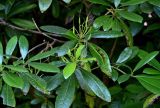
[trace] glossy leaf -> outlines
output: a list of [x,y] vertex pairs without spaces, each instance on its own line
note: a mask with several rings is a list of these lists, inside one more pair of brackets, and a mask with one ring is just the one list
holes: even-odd
[[50,56],[53,56],[57,53],[58,47],[54,47],[56,48],[52,48],[51,50],[41,53],[38,53],[38,54],[32,57],[28,60],[28,62],[40,60],[46,58]]
[[130,78],[130,75],[126,74],[122,75],[118,78],[118,83],[120,84],[126,81]]
[[75,55],[77,59],[81,56],[82,51],[85,46],[86,45],[80,45],[77,49],[76,54],[77,55]]
[[55,108],[70,108],[71,105],[73,101],[75,92],[75,87],[76,87],[75,83],[75,79],[73,76],[69,78],[61,85],[62,86],[58,89],[57,94],[55,105]]
[[126,5],[134,5],[141,4],[149,0],[129,0],[121,4]]
[[35,24],[31,21],[29,20],[16,18],[12,18],[11,21],[12,23],[16,25],[25,29],[36,29],[36,28]]
[[115,81],[118,79],[118,72],[117,71],[113,69],[112,72],[112,80]]
[[100,27],[104,25],[104,23],[108,22],[109,18],[108,16],[101,16],[97,18],[96,18],[93,24],[93,26],[95,29],[99,29]]
[[3,77],[4,82],[10,86],[13,87],[22,89],[24,86],[24,82],[22,78],[21,78],[15,74],[9,72],[7,73],[3,73],[2,77]]
[[156,70],[152,68],[145,68],[143,71],[143,73],[153,75],[160,75],[160,71]]
[[109,4],[104,0],[87,0],[90,1],[92,3],[99,4],[107,6]]
[[104,39],[115,38],[122,37],[123,35],[123,33],[122,32],[114,31],[107,32],[101,31],[97,31],[99,32],[95,32],[91,34],[91,37],[94,38],[100,38]]
[[136,78],[142,85],[142,86],[151,92],[155,94],[160,94],[160,82],[159,84],[160,76],[159,75],[155,76],[147,75],[137,75]]
[[135,67],[133,71],[135,71],[139,69],[149,62],[156,56],[157,56],[159,52],[157,51],[153,51],[155,52],[152,52],[147,55],[143,58],[142,57],[142,61],[141,59]]
[[121,0],[114,0],[114,3],[115,7],[118,7],[119,3],[120,5]]
[[46,72],[56,73],[60,72],[60,69],[53,65],[46,63],[30,62],[29,65],[30,66],[41,71]]
[[160,7],[160,1],[158,0],[148,0],[149,3],[154,5]]
[[47,83],[47,90],[51,91],[58,87],[64,80],[63,74],[61,73],[59,73],[53,76],[47,77],[45,78],[47,79],[45,79]]
[[62,0],[66,3],[70,3],[72,1],[70,0]]
[[112,72],[111,66],[109,58],[107,54],[103,49],[98,46],[94,44],[89,43],[91,44],[89,44],[89,49],[93,57],[95,57],[97,60],[98,64],[100,67],[103,73],[104,72],[106,75],[111,76],[111,72]]
[[118,63],[122,63],[126,61],[131,57],[132,53],[132,49],[129,47],[128,47],[123,50],[118,58],[119,59],[115,62]]
[[143,19],[144,18],[139,15],[135,13],[121,10],[122,11],[117,11],[120,16],[130,21],[142,23]]
[[143,108],[147,108],[152,104],[153,104],[155,100],[159,98],[160,95],[157,95],[153,94],[149,96],[148,96],[143,105]]
[[68,30],[65,28],[57,26],[49,25],[45,25],[47,26],[41,26],[40,28],[45,31],[48,32],[61,35],[66,35],[64,37],[72,40],[76,40],[77,38],[73,33],[72,31]]
[[8,56],[11,56],[17,44],[17,37],[15,36],[11,38],[8,42],[6,48],[6,52],[7,58],[11,58]]
[[47,10],[50,6],[52,2],[52,0],[39,0],[39,6],[40,10],[42,13]]
[[111,97],[110,93],[107,88],[96,76],[91,73],[86,71],[83,71],[81,72],[84,79],[87,84],[94,93],[100,98],[105,101],[110,102],[111,101]]
[[25,67],[21,66],[17,66],[9,65],[4,65],[4,67],[5,67],[12,70],[16,72],[28,72],[28,71]]
[[76,66],[77,65],[76,62],[71,62],[67,64],[63,70],[63,75],[66,80],[68,77],[69,77],[75,72]]
[[1,41],[0,43],[0,65],[2,65],[3,59],[3,47]]
[[11,87],[6,84],[4,84],[2,89],[1,96],[3,99],[3,104],[8,106],[15,107],[16,105],[16,103],[14,93]]
[[19,42],[19,46],[21,55],[23,59],[25,59],[27,55],[29,47],[29,44],[27,39],[25,38],[27,37],[21,36],[20,35]]
[[48,90],[46,89],[47,85],[46,81],[40,77],[36,75],[29,73],[21,73],[22,76],[26,77],[27,81],[36,89],[44,93],[47,93],[48,95]]

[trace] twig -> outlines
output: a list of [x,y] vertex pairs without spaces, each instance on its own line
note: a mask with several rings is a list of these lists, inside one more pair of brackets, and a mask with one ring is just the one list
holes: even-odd
[[111,59],[114,53],[117,43],[117,38],[114,42],[112,49],[111,48],[110,59]]
[[[0,25],[6,26],[16,30],[19,30],[19,31],[25,31],[25,32],[33,33],[34,34],[42,35],[46,37],[61,43],[64,43],[64,41],[54,38],[53,37],[60,37],[60,35],[57,35],[58,34],[46,33],[46,32],[40,32],[40,31],[36,31],[36,30],[23,29],[25,28],[17,27],[17,26],[7,23],[6,21],[3,20],[3,19],[0,19]],[[52,36],[52,37],[51,37]]]

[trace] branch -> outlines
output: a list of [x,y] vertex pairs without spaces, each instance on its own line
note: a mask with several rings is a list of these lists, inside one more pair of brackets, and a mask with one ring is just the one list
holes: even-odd
[[[23,31],[35,34],[42,35],[53,40],[57,42],[64,43],[64,41],[54,38],[53,37],[61,37],[60,36],[60,35],[49,33],[39,31],[26,29],[19,27],[16,26],[8,23],[2,19],[0,19],[0,25],[6,26],[16,30]],[[53,36],[52,38],[51,36],[52,36]]]

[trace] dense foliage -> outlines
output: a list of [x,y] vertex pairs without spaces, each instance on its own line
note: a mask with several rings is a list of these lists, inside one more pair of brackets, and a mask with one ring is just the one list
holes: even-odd
[[0,87],[1,107],[32,108],[136,108],[159,108],[160,86],[160,65],[159,61],[160,37],[159,32],[160,26],[159,22],[160,14],[160,0],[0,0],[0,73]]

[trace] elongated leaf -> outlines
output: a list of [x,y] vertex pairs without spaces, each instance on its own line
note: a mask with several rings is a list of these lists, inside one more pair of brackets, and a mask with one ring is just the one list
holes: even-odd
[[80,69],[76,69],[75,73],[76,77],[78,80],[80,87],[88,94],[92,96],[96,96],[95,95],[91,89],[88,85],[84,78],[83,77],[81,72]]
[[153,75],[160,75],[160,71],[156,70],[152,68],[145,68],[143,71],[143,73]]
[[6,84],[4,84],[3,87],[1,94],[1,96],[3,99],[3,104],[8,106],[15,107],[16,105],[16,103],[14,93],[11,87]]
[[52,2],[52,0],[39,0],[39,6],[40,10],[42,13],[47,10],[50,6]]
[[60,5],[58,0],[52,0],[52,13],[53,17],[58,18],[60,14]]
[[143,58],[142,57],[142,61],[141,59],[135,67],[133,71],[135,71],[139,69],[146,64],[151,61],[154,57],[158,55],[159,52],[157,51],[155,51],[147,55]]
[[120,84],[126,81],[130,78],[130,75],[126,74],[122,75],[118,78],[118,83]]
[[29,47],[29,44],[27,39],[25,38],[27,37],[21,36],[20,35],[19,42],[19,46],[21,55],[23,59],[25,59],[27,55]]
[[57,53],[58,47],[54,47],[56,48],[53,48],[49,51],[41,53],[39,53],[36,55],[32,57],[28,60],[28,62],[40,60],[48,57],[51,56],[55,55]]
[[70,0],[62,0],[66,3],[70,3],[72,1]]
[[[160,63],[155,59],[153,59],[149,62],[148,63],[149,65],[160,71]],[[143,58],[147,55],[149,54],[149,53],[143,50],[140,50],[138,56],[138,57],[142,59]]]
[[0,43],[0,66],[2,64],[3,60],[3,47],[1,41]]
[[118,7],[119,3],[120,5],[121,0],[114,0],[114,3],[115,7]]
[[41,71],[45,72],[49,72],[56,73],[60,72],[60,69],[53,65],[45,63],[32,62],[28,64],[30,65],[30,66]]
[[65,79],[66,79],[71,76],[74,72],[76,68],[76,64],[77,66],[76,62],[70,62],[72,63],[68,63],[63,70],[63,75]]
[[8,65],[4,65],[4,67],[5,67],[12,70],[16,72],[28,72],[28,70],[22,66],[18,66]]
[[99,4],[107,6],[109,4],[104,0],[87,0],[90,1],[92,3]]
[[9,86],[22,89],[24,87],[24,83],[23,79],[19,77],[15,74],[11,73],[7,72],[9,73],[3,73],[2,77],[3,77],[4,82],[8,84]]
[[96,18],[93,24],[93,26],[95,29],[99,29],[100,27],[104,25],[104,23],[108,22],[109,18],[108,16],[101,16],[97,18]]
[[151,92],[155,94],[160,94],[160,82],[159,84],[160,76],[159,75],[155,76],[147,75],[137,75],[136,78],[142,85],[142,86]]
[[58,87],[64,80],[63,74],[61,73],[59,73],[53,76],[48,77],[45,79],[47,83],[47,90],[51,91]]
[[160,1],[158,0],[148,0],[149,3],[154,5],[160,7]]
[[92,55],[92,56],[96,58],[99,66],[100,66],[102,73],[103,71],[106,75],[111,76],[111,72],[112,72],[111,66],[109,58],[107,54],[103,49],[98,46],[94,44],[89,43],[91,44],[89,44],[89,49]]
[[45,31],[48,32],[61,35],[63,36],[64,34],[65,38],[67,38],[73,40],[77,40],[77,38],[73,33],[72,31],[68,30],[65,28],[57,26],[49,25],[45,25],[47,26],[41,26],[40,28]]
[[86,45],[81,45],[77,48],[76,55],[77,60],[81,55],[82,51],[85,46]]
[[93,92],[100,98],[104,100],[105,101],[110,102],[111,101],[111,97],[110,93],[107,88],[96,76],[89,72],[83,71],[81,72],[83,77],[85,81]]
[[99,32],[95,32],[91,34],[91,37],[94,38],[105,38],[103,39],[116,38],[124,36],[123,35],[123,33],[122,32],[114,31],[107,32],[101,31],[97,31]]
[[149,96],[148,96],[143,105],[143,108],[147,108],[152,104],[153,104],[154,101],[159,98],[160,95],[157,95],[153,94]]
[[136,84],[130,84],[125,88],[128,92],[137,94],[141,92],[144,92],[144,90],[143,86]]
[[2,4],[0,4],[0,10],[4,10],[5,8],[6,7]]
[[10,17],[21,13],[27,12],[32,9],[36,7],[36,4],[24,3],[23,1],[22,3],[17,6],[16,6],[13,8],[12,9],[8,16]]
[[8,56],[11,56],[17,44],[17,37],[15,36],[11,38],[8,42],[6,48],[6,52],[7,58],[11,58]]
[[16,25],[25,29],[35,29],[36,28],[35,24],[31,21],[29,20],[16,18],[12,18],[11,21],[12,23]]
[[130,21],[142,23],[143,19],[144,18],[139,15],[135,13],[121,10],[119,11],[117,11],[120,16]]
[[129,0],[124,3],[121,4],[125,5],[134,5],[141,4],[149,0]]
[[71,105],[73,101],[75,92],[75,77],[73,76],[69,78],[68,78],[61,86],[58,90],[57,92],[58,96],[56,97],[55,108],[70,108]]
[[21,73],[22,76],[26,77],[27,81],[36,89],[44,93],[48,94],[49,93],[47,89],[46,90],[47,85],[46,81],[40,77],[36,75],[29,73]]
[[132,49],[128,47],[123,50],[118,58],[119,59],[115,62],[118,63],[122,63],[126,61],[131,57],[132,53]]

